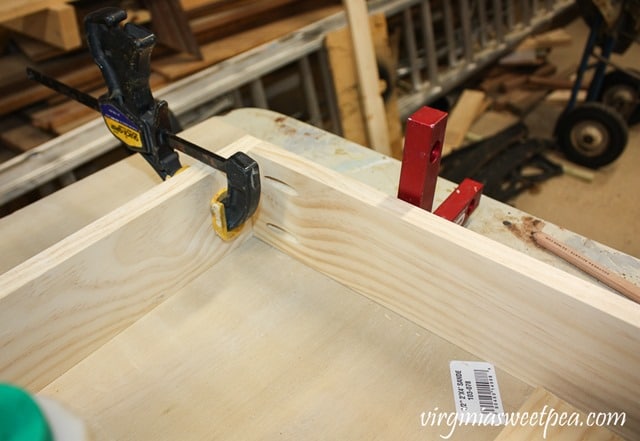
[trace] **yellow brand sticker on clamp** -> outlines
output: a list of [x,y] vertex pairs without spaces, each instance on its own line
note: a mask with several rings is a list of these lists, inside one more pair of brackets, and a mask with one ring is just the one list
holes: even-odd
[[131,147],[138,148],[142,148],[141,133],[131,128],[126,125],[119,122],[108,117],[104,116],[104,119],[108,128],[113,135],[127,145]]
[[131,148],[143,148],[142,135],[134,123],[115,107],[109,104],[101,104],[101,113],[109,131],[117,138]]

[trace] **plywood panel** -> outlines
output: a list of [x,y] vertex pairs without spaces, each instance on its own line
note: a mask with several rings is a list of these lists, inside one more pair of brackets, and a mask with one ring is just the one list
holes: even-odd
[[[249,240],[222,261],[42,391],[69,406],[94,429],[96,440],[172,440],[211,439],[238,440],[325,439],[346,440],[391,439],[414,440],[436,439],[449,431],[446,427],[420,426],[420,413],[438,408],[452,412],[453,402],[448,369],[448,360],[474,357],[308,267],[254,238]],[[531,388],[500,370],[499,379],[508,410],[518,409]],[[492,440],[501,429],[497,427],[475,428],[458,428],[452,440]]]
[[211,174],[211,169],[196,164],[2,275],[0,281],[0,378],[38,390],[90,353],[225,255],[242,241],[223,242],[212,232],[209,200],[225,184],[220,173]]
[[639,391],[629,385],[640,385],[640,305],[554,268],[372,189],[285,153],[260,147],[252,150],[264,173],[275,177],[275,185],[267,178],[261,213],[254,228],[259,237],[448,340],[502,367],[530,384],[542,385],[561,398],[584,410],[626,410],[628,417],[625,433],[640,433],[640,404],[637,399]]

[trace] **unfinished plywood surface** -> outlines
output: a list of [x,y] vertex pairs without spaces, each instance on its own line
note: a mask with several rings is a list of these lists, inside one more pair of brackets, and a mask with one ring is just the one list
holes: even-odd
[[[437,408],[454,411],[448,365],[450,359],[472,359],[476,357],[452,345],[254,238],[250,240],[188,286],[43,390],[42,394],[54,397],[68,405],[93,428],[97,439],[150,439],[161,440],[188,439],[345,439],[435,439],[448,432],[447,427],[421,427],[419,414]],[[507,410],[518,409],[531,388],[501,371],[498,375]],[[455,440],[491,440],[501,429],[497,427],[476,428],[470,427],[456,429]]]
[[201,167],[193,166],[103,217],[0,276],[0,344],[2,351],[0,362],[0,378],[37,390],[43,387],[141,316],[233,249],[242,241],[223,242],[212,233],[208,201],[223,184],[220,173],[212,174]]
[[[0,248],[0,274],[4,273],[101,217],[139,196],[160,182],[160,179],[141,156],[136,155],[102,170],[97,174],[92,175],[44,198],[24,209],[13,213],[9,216],[0,219],[0,233],[2,237]],[[42,219],[47,219],[46,228],[43,228]],[[109,186],[109,191],[105,191],[105,186]]]
[[[548,418],[552,409],[559,415],[565,414],[571,416],[571,421],[583,422],[582,427],[574,424],[558,425],[536,424],[513,426],[506,427],[494,441],[538,441],[546,439],[556,441],[624,441],[621,437],[614,434],[605,428],[596,426],[587,426],[588,417],[585,413],[579,412],[572,406],[541,388],[537,388],[530,396],[518,411],[522,415],[531,416],[535,414],[541,415],[543,411]],[[576,411],[580,415],[578,420],[572,416]],[[546,422],[543,417],[540,421]],[[548,419],[553,422],[553,417]]]
[[[631,367],[639,366],[637,328],[639,321],[637,306],[595,286],[576,279],[417,209],[278,149],[259,143],[253,145],[249,153],[258,160],[265,175],[277,180],[265,179],[263,203],[257,218],[256,232],[271,243],[416,322],[531,382],[553,388],[583,407],[595,407],[604,410],[617,405],[629,413],[628,433],[637,430],[638,403],[629,385],[638,385],[638,370]],[[597,385],[588,383],[594,376],[600,379]],[[103,280],[110,274],[102,272],[96,280]],[[114,284],[110,290],[117,294],[121,288]],[[50,348],[34,347],[35,352]],[[203,124],[203,136],[209,136]],[[109,258],[114,253],[100,253]],[[591,390],[583,390],[587,382]],[[149,245],[141,240],[140,247]]]
[[265,154],[260,145],[252,150],[265,174],[287,184],[294,190],[282,191],[281,185],[266,191],[255,229],[259,237],[448,340],[506,369],[531,384],[540,384],[581,409],[624,410],[630,415],[624,431],[640,431],[640,404],[630,384],[640,384],[640,370],[627,368],[640,365],[640,305],[500,245],[406,204],[285,153],[270,150]]

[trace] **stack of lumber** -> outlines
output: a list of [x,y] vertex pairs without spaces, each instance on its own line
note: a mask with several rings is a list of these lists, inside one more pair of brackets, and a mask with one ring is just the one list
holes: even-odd
[[[84,39],[81,23],[87,13],[114,2],[106,0],[88,3],[59,0],[20,0],[3,3],[0,9],[0,149],[8,149],[17,154],[70,130],[99,115],[77,103],[64,99],[50,90],[26,79],[25,67],[30,66],[73,87],[97,97],[105,92],[103,78],[82,43]],[[283,36],[339,11],[341,7],[339,0],[180,0],[142,1],[138,3],[122,2],[122,6],[134,6],[138,9],[128,9],[129,20],[152,28],[158,37],[152,65],[151,86],[155,89],[224,60]],[[167,31],[170,22],[178,28],[182,19],[184,35]],[[189,40],[196,51],[180,51],[182,40]],[[168,14],[161,4],[176,8],[180,14]],[[64,33],[56,31],[64,28]]]

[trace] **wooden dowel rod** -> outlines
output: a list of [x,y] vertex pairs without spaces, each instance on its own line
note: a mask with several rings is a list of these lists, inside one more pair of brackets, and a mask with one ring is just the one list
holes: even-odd
[[551,252],[567,261],[598,280],[636,302],[640,303],[640,287],[632,283],[615,273],[595,262],[576,250],[562,243],[545,233],[541,232],[536,232],[531,234],[536,243]]

